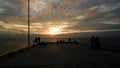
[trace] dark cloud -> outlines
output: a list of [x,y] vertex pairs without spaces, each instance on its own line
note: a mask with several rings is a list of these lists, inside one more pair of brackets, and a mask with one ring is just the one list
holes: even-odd
[[[25,4],[22,2],[27,0],[1,0],[0,3],[0,19],[5,21],[6,19],[7,18],[11,16],[16,16],[20,17],[25,16],[22,14],[26,12],[24,12],[25,8],[24,9],[25,6],[22,6]],[[27,7],[28,6],[26,6],[26,7]],[[10,21],[10,20],[9,19],[9,21]],[[12,20],[11,19],[11,21],[12,21]]]
[[[89,30],[107,30],[116,29],[120,29],[120,24],[115,24],[117,25],[113,24],[115,25],[111,24],[113,25],[109,24],[99,23],[95,23],[87,22],[87,23],[75,25],[71,27],[66,28],[68,29],[75,30],[82,30],[80,31]],[[109,23],[109,22],[108,21],[108,23]],[[114,22],[113,21],[113,23],[114,23]],[[88,24],[89,23],[91,24]],[[88,30],[88,28],[89,28],[89,29]]]

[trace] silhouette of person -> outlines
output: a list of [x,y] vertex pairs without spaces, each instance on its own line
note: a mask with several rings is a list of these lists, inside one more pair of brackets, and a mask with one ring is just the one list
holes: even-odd
[[37,38],[36,36],[33,42],[34,45],[37,45]]
[[37,44],[37,37],[35,37],[35,41]]
[[77,43],[77,40],[74,40],[74,43]]
[[94,48],[95,37],[93,35],[91,38],[91,47]]
[[71,38],[69,38],[68,41],[71,42]]
[[100,49],[101,47],[99,39],[99,37],[96,37],[95,40],[95,47],[96,49]]
[[56,43],[59,43],[59,40],[57,40]]
[[62,40],[60,40],[60,43],[62,43]]
[[63,43],[66,41],[62,40],[62,44]]
[[38,44],[40,44],[40,37],[37,38]]
[[78,44],[80,43],[76,41],[78,40],[74,40],[75,45],[76,44]]

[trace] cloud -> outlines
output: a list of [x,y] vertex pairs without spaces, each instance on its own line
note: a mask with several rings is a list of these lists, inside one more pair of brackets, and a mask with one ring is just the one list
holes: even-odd
[[[17,21],[23,21],[23,18],[21,17],[25,16],[23,15],[29,13],[24,11],[26,8],[24,7],[28,7],[27,6],[23,4],[27,4],[26,3],[27,0],[17,0],[19,1],[15,0],[1,0],[0,3],[0,20],[6,21],[10,22],[15,20],[15,21],[19,20]],[[11,19],[11,20],[10,21],[10,19]],[[25,2],[25,3],[24,3],[24,2]]]
[[61,3],[58,5],[61,7],[63,7],[69,4],[71,2],[68,0],[61,0]]
[[[64,26],[62,25],[66,22],[69,23],[65,26],[68,26],[61,29],[64,31],[62,31],[63,33],[68,31],[69,32],[74,32],[95,31],[99,30],[99,31],[120,29],[119,25],[120,21],[119,19],[120,15],[119,10],[120,12],[120,0],[30,0],[30,13],[31,29],[32,27],[31,31],[34,33],[38,31],[40,32],[38,33],[43,33],[47,32],[48,28],[58,26]],[[12,27],[8,25],[15,25],[19,27],[19,29],[14,26],[15,29],[16,31],[22,28],[24,29],[22,30],[27,30],[23,27],[21,27],[20,24],[21,23],[21,24],[26,26],[26,25],[28,18],[27,16],[28,12],[27,0],[0,0],[0,20],[4,22],[4,26],[2,25],[0,25],[0,28],[3,29],[3,28],[6,29],[7,27],[8,31],[9,29],[14,30],[14,29],[11,29]],[[12,22],[14,23],[10,24],[12,20]],[[8,30],[7,26],[6,28],[7,25],[9,28]],[[15,23],[17,22],[21,22],[19,23]],[[51,22],[52,26],[50,24]]]
[[28,25],[27,24],[15,23],[5,23],[4,21],[0,21],[0,32],[8,32],[21,33],[27,33],[28,29]]
[[74,2],[73,2],[75,6],[78,6],[82,0],[74,0]]
[[103,24],[114,25],[120,25],[120,23],[116,22],[108,21],[102,21],[104,22],[99,22]]
[[4,13],[5,9],[1,8],[0,9],[0,13]]
[[53,8],[52,7],[48,7],[44,9],[43,13],[46,14],[50,13],[51,12]]
[[4,22],[2,21],[0,21],[0,24],[4,24]]

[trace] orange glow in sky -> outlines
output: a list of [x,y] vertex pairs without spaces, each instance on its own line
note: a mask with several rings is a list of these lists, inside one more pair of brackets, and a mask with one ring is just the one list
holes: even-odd
[[53,35],[61,34],[60,33],[60,29],[56,27],[50,27],[49,30],[48,34]]

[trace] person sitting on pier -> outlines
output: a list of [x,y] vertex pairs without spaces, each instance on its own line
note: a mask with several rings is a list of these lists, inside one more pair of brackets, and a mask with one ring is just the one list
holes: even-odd
[[78,40],[74,40],[74,43],[78,42],[76,41]]

